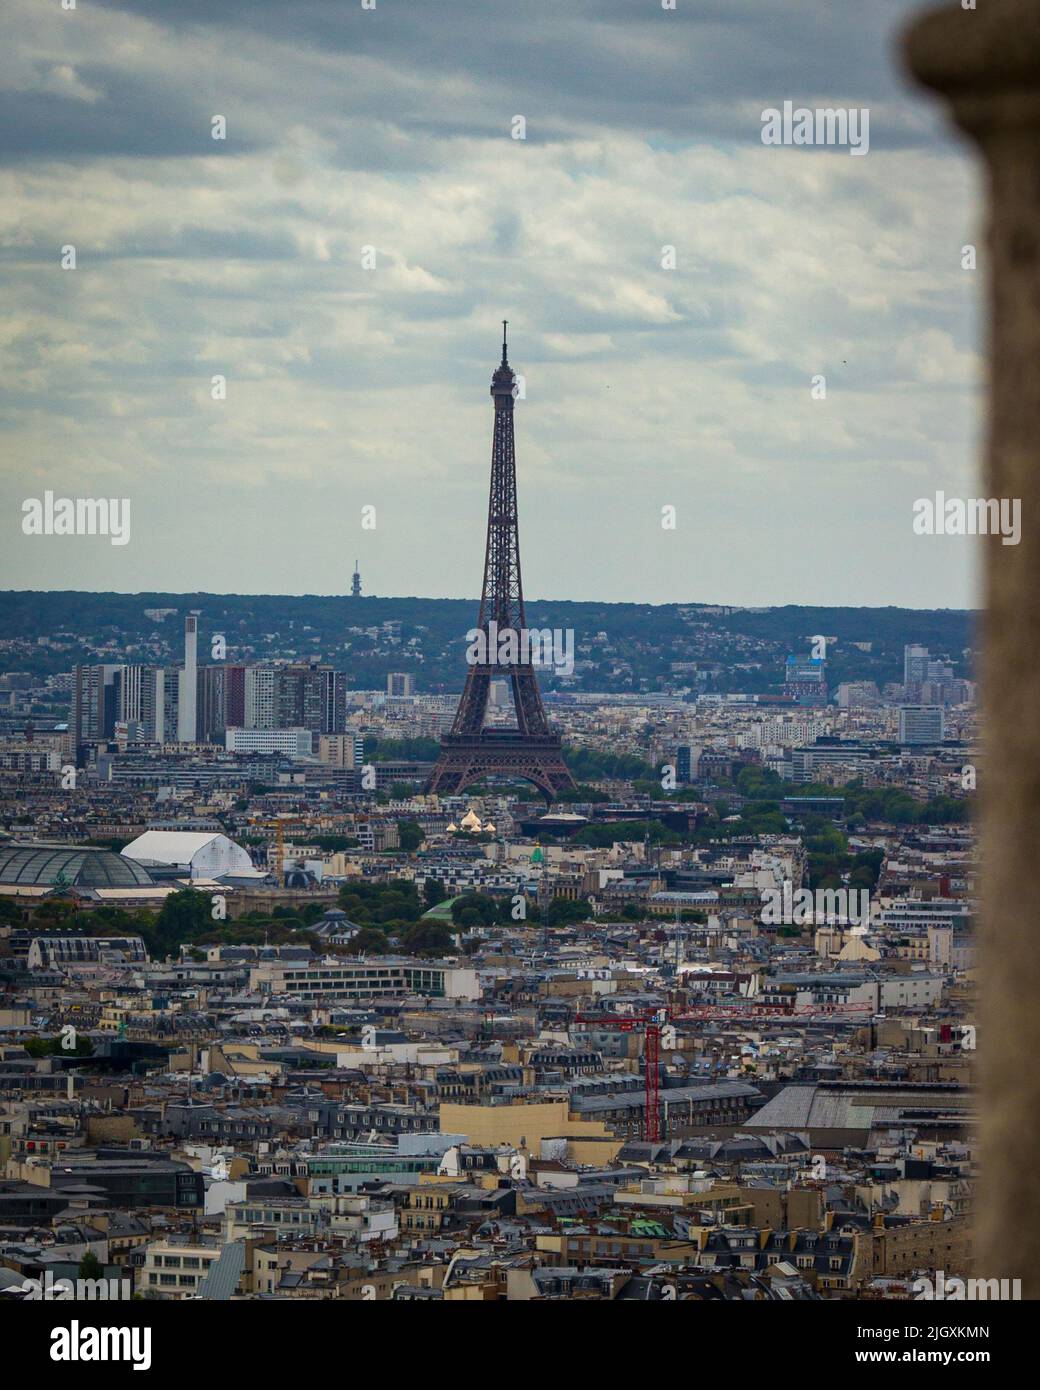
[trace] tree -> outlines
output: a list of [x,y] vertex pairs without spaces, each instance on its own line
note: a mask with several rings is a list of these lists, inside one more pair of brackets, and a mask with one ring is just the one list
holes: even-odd
[[34,908],[33,915],[34,919],[45,920],[51,920],[56,923],[64,921],[75,913],[77,905],[66,899],[53,898],[44,901]]
[[419,917],[423,909],[414,883],[397,879],[382,883],[371,883],[356,879],[342,885],[339,894],[339,905],[351,920],[360,926],[375,924],[385,924],[394,919],[409,921]]
[[366,926],[356,933],[344,947],[345,952],[350,955],[369,954],[381,955],[386,953],[389,946],[388,939],[385,933],[377,928]]
[[591,907],[586,899],[571,900],[558,897],[554,897],[549,904],[548,920],[550,925],[563,925],[588,920],[591,915]]
[[447,900],[448,894],[444,882],[436,878],[430,878],[425,881],[423,892],[423,899],[427,911]]
[[423,737],[418,737],[395,740],[377,738],[373,736],[366,736],[364,742],[365,762],[395,761],[434,761],[439,754],[440,749],[439,740]]
[[402,944],[409,953],[417,955],[440,956],[455,950],[451,932],[446,924],[428,918],[408,925],[402,934]]
[[653,844],[677,845],[682,842],[680,835],[668,829],[661,821],[655,819],[647,821],[632,821],[602,822],[586,825],[572,840],[572,844],[606,848],[617,842],[636,842],[648,838]]
[[474,892],[462,895],[452,903],[451,913],[453,923],[457,925],[494,925],[498,919],[497,907],[494,900],[489,895]]
[[156,921],[155,932],[159,949],[166,954],[204,932],[213,929],[214,921],[211,913],[212,905],[208,895],[193,889],[185,889],[170,894],[166,899]]
[[424,841],[425,837],[421,827],[413,820],[403,820],[397,822],[400,846],[405,853],[414,853]]
[[52,1037],[32,1037],[23,1045],[29,1056],[36,1058],[51,1056],[70,1056],[85,1057],[92,1056],[94,1052],[94,1045],[90,1038],[81,1033],[77,1033],[74,1047],[70,1049],[64,1046],[60,1035]]
[[639,757],[632,754],[609,754],[584,746],[566,746],[563,750],[564,759],[577,782],[610,778],[642,778],[654,781],[658,788],[656,769]]
[[324,852],[332,853],[341,852],[358,846],[359,842],[356,838],[342,835],[315,836],[313,843]]
[[96,1280],[102,1278],[104,1272],[102,1264],[93,1250],[88,1249],[81,1258],[77,1271],[79,1279],[86,1280]]
[[421,913],[420,905],[413,899],[400,894],[388,894],[375,910],[374,915],[375,922],[383,924],[397,920],[412,921],[417,920]]
[[555,798],[557,802],[603,803],[609,801],[610,797],[607,793],[587,784],[578,783],[574,788],[566,788],[557,792]]
[[744,796],[756,799],[775,798],[782,789],[782,783],[778,774],[772,770],[754,766],[748,766],[740,769],[735,780],[737,788]]

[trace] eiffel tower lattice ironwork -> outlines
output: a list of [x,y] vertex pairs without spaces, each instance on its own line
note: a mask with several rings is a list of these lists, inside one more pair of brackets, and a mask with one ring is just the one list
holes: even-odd
[[[491,391],[495,412],[489,507],[483,587],[477,630],[484,633],[487,661],[470,664],[464,689],[450,732],[442,737],[440,755],[427,784],[427,791],[453,795],[489,774],[510,775],[534,783],[550,801],[561,791],[575,785],[563,757],[560,739],[549,728],[528,643],[522,640],[527,631],[519,551],[513,409],[515,378],[507,360],[506,324],[503,320],[502,359],[492,378]],[[508,728],[484,727],[492,679],[510,679],[517,726]],[[519,656],[514,662],[501,660],[503,634],[514,634]]]

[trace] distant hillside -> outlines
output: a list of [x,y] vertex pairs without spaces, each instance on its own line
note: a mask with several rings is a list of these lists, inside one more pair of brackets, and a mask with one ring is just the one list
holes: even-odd
[[[358,689],[381,686],[390,670],[413,671],[419,690],[459,690],[463,678],[465,633],[477,619],[478,600],[313,596],[0,591],[0,669],[51,673],[68,669],[75,661],[175,661],[180,656],[184,614],[199,610],[199,661],[207,660],[213,634],[225,636],[229,661],[316,657],[352,674]],[[528,626],[573,630],[578,666],[573,689],[657,690],[684,684],[703,691],[765,691],[780,686],[784,657],[790,652],[807,653],[810,639],[818,634],[838,639],[829,652],[829,684],[849,679],[901,680],[903,645],[917,642],[954,662],[959,674],[971,675],[968,650],[973,644],[974,613],[964,611],[784,606],[767,610],[721,611],[697,603],[660,605],[540,601],[528,604]],[[174,609],[162,620],[147,615],[146,610]],[[39,647],[39,637],[48,637],[58,645]],[[400,632],[382,629],[385,623],[400,623]],[[872,644],[868,652],[851,644]]]

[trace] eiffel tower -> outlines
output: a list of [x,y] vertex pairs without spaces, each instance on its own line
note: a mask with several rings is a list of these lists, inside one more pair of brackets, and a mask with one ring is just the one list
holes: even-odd
[[[502,359],[492,378],[491,390],[495,411],[489,507],[483,587],[477,629],[484,634],[486,662],[471,664],[450,733],[442,737],[440,755],[425,790],[452,795],[489,774],[507,775],[533,782],[549,801],[575,782],[563,759],[560,739],[550,731],[533,664],[523,656],[526,647],[520,637],[527,632],[519,551],[513,414],[515,378],[507,360],[506,321],[503,321]],[[510,679],[517,726],[484,728],[491,683],[494,678]],[[514,634],[520,656],[514,662],[500,659],[502,634]]]

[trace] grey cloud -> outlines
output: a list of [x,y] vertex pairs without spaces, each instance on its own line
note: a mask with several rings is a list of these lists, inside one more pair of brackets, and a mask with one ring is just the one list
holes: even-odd
[[[510,317],[514,360],[529,386],[518,420],[521,502],[532,594],[765,601],[817,599],[825,582],[860,601],[970,602],[967,576],[956,556],[904,546],[902,498],[969,473],[974,423],[972,280],[959,269],[959,245],[972,237],[973,191],[932,107],[906,93],[890,52],[904,0],[835,5],[829,0],[681,0],[677,17],[650,0],[379,0],[375,16],[349,0],[92,3],[60,24],[41,24],[38,5],[10,0],[23,39],[10,90],[0,93],[10,185],[0,246],[8,326],[0,341],[6,460],[0,474],[3,582],[118,587],[301,588],[341,592],[344,546],[357,547],[370,589],[469,594],[477,584],[498,319]],[[132,492],[142,542],[93,571],[90,553],[43,551],[7,533],[28,478],[118,480]],[[872,105],[870,160],[830,151],[765,150],[758,139],[760,108],[784,99]],[[656,519],[663,501],[679,503],[683,528],[664,552]],[[75,72],[69,96],[53,96],[47,74],[59,62]],[[229,116],[229,141],[215,152],[207,127],[213,112]],[[379,503],[380,529],[361,535],[357,507]],[[77,241],[81,268],[59,272],[57,247]],[[809,374],[827,372],[829,401],[809,402]],[[803,561],[806,518],[819,523],[812,566]],[[507,137],[514,113],[529,118],[526,146]],[[211,374],[228,375],[228,402],[210,400]],[[877,550],[901,557],[898,576],[878,572]],[[661,244],[677,245],[678,269],[660,269]],[[378,247],[378,270],[362,270],[361,245]]]
[[[764,6],[760,0],[682,0],[676,12],[663,12],[654,0],[540,0],[507,5],[480,0],[381,0],[375,12],[338,0],[226,0],[223,4],[98,0],[102,14],[134,14],[174,44],[179,38],[239,57],[264,52],[273,66],[269,85],[246,81],[234,66],[201,66],[196,57],[171,73],[149,72],[147,83],[87,50],[76,71],[105,95],[85,121],[79,103],[21,95],[3,104],[8,157],[78,158],[101,155],[197,156],[212,111],[231,108],[235,152],[275,147],[287,127],[300,122],[331,141],[343,168],[431,167],[440,155],[426,141],[507,139],[510,117],[525,114],[530,144],[613,131],[693,141],[757,142],[762,108],[784,101],[878,106],[870,138],[875,148],[899,148],[935,140],[935,120],[900,101],[902,84],[892,62],[889,34],[911,5],[905,0],[873,0],[870,6],[818,4],[811,0]],[[71,17],[59,31],[62,59],[74,63],[89,34]],[[411,137],[404,146],[391,129]]]

